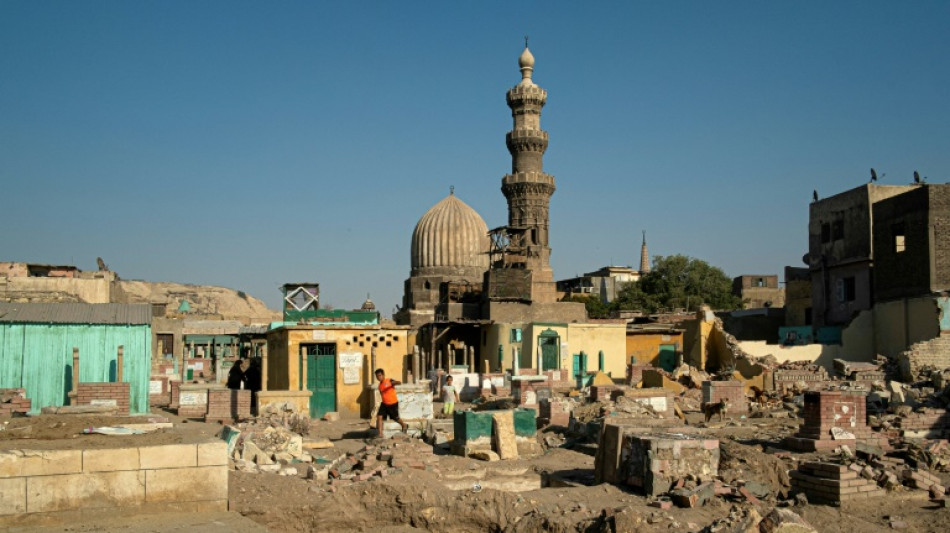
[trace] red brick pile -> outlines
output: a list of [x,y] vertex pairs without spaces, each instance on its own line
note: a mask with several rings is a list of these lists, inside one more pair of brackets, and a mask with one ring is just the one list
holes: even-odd
[[0,418],[5,417],[12,417],[18,415],[24,416],[28,414],[31,409],[31,400],[25,396],[25,389],[21,388],[2,388],[0,391]]
[[79,384],[76,396],[77,400],[77,405],[115,405],[119,414],[129,414],[130,410],[130,384],[127,382],[87,382]]
[[844,465],[819,462],[809,462],[801,465],[798,469],[789,472],[793,489],[805,493],[810,502],[828,504],[838,506],[842,502],[886,495],[886,491],[878,486],[874,481],[862,477],[855,471]]

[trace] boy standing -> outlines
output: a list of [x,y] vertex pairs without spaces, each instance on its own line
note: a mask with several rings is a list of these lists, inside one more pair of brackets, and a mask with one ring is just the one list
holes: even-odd
[[453,384],[453,376],[447,376],[445,384],[442,388],[443,414],[449,415],[453,414],[455,402],[459,399],[457,391]]

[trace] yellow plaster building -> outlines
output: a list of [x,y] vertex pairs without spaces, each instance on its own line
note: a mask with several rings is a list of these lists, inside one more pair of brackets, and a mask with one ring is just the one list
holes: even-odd
[[264,377],[258,399],[260,407],[281,402],[293,403],[299,411],[308,413],[311,418],[318,418],[331,411],[339,412],[342,417],[369,417],[373,402],[374,366],[385,370],[387,376],[402,381],[406,380],[407,355],[412,353],[409,327],[372,325],[281,325],[267,332],[267,350],[262,359],[261,371]]

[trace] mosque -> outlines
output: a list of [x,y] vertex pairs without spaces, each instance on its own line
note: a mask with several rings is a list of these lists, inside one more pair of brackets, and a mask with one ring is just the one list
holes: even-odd
[[526,45],[519,59],[521,81],[507,92],[506,99],[513,118],[513,129],[506,134],[506,144],[512,159],[511,171],[502,178],[501,190],[508,204],[508,224],[491,230],[480,215],[451,191],[449,195],[423,214],[412,233],[410,277],[405,281],[403,303],[394,317],[398,324],[409,326],[416,334],[416,345],[421,349],[423,370],[465,368],[472,372],[500,372],[509,368],[536,373],[566,370],[563,377],[599,369],[621,377],[625,369],[625,321],[588,320],[583,303],[557,301],[549,240],[549,203],[556,189],[554,177],[543,170],[543,158],[550,136],[540,126],[541,111],[548,93],[533,81],[535,59]]

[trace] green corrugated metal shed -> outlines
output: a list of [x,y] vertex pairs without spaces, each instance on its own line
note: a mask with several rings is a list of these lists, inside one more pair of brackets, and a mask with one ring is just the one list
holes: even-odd
[[116,381],[117,346],[124,346],[123,380],[130,383],[130,409],[133,414],[148,413],[148,390],[151,361],[151,306],[139,304],[21,304],[0,303],[0,388],[24,388],[32,403],[33,412],[38,412],[42,407],[67,405],[72,383],[72,348],[78,346],[80,353],[80,381],[85,382],[101,382]]

